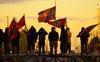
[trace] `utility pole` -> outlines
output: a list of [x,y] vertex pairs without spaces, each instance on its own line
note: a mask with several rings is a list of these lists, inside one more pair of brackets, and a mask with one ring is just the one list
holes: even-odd
[[9,27],[9,16],[7,16],[7,27]]

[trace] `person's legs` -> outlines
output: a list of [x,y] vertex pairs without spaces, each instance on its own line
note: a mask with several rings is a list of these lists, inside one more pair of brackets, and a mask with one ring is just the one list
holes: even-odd
[[31,51],[31,43],[29,43],[28,48],[30,54]]
[[13,40],[12,43],[12,53],[15,54],[15,44]]
[[34,55],[35,45],[35,44],[32,44],[33,53]]
[[7,43],[5,43],[5,56],[7,53]]
[[84,43],[81,42],[81,54],[83,54]]
[[61,41],[60,48],[62,54],[63,52],[63,43]]
[[67,52],[69,49],[69,53],[71,53],[71,50],[70,43],[67,43]]
[[44,56],[45,51],[45,47],[44,49],[45,44],[45,40],[43,40],[42,48],[43,54]]
[[57,41],[55,41],[54,46],[55,50],[55,54],[57,54],[57,45],[58,45]]
[[86,53],[88,55],[87,47],[87,43],[85,43]]
[[18,55],[19,53],[19,43],[20,42],[16,43],[17,53]]
[[53,54],[53,42],[50,42],[50,53]]
[[41,41],[39,41],[39,56],[41,53]]

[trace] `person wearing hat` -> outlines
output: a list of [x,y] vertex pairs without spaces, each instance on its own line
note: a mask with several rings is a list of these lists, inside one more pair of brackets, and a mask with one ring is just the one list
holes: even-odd
[[57,54],[57,49],[59,36],[58,31],[57,33],[54,26],[53,28],[52,26],[51,31],[48,36],[48,38],[50,42],[50,54],[53,54],[53,46],[55,49],[55,54]]
[[68,27],[66,28],[68,36],[67,41],[67,52],[69,49],[69,53],[71,53],[71,37],[72,33],[70,32],[70,28]]

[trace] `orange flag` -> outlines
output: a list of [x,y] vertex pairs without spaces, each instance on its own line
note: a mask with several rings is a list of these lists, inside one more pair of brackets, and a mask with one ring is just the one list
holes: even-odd
[[15,22],[15,17],[14,17],[9,27],[8,34],[10,35],[11,30],[13,30],[14,26],[18,25],[17,24],[16,20]]
[[12,34],[11,39],[11,40],[17,37],[18,35],[18,31],[22,26],[26,25],[25,22],[25,15],[24,15],[17,24]]

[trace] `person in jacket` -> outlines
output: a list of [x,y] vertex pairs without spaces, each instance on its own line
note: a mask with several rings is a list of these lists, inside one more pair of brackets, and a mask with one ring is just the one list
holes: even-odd
[[4,36],[5,36],[4,40],[5,48],[5,55],[8,54],[10,54],[10,49],[9,45],[10,37],[9,38],[8,31],[9,29],[8,26],[5,30]]
[[1,28],[0,31],[0,55],[2,55],[2,48],[3,36],[3,32]]
[[29,30],[29,43],[28,41],[29,44],[28,49],[31,54],[31,47],[32,45],[33,55],[34,53],[35,47],[35,43],[37,39],[37,35],[36,30],[33,25],[32,27],[31,25],[31,28]]
[[[90,37],[89,33],[84,32],[81,36],[80,35],[81,45],[81,55],[83,55],[83,50],[85,44],[86,52],[87,56],[88,54],[87,48],[88,40],[89,35]],[[82,32],[83,32],[83,30],[86,28],[82,27],[81,32],[79,34]]]
[[68,38],[67,39],[67,52],[69,49],[69,53],[71,53],[71,36],[72,34],[69,27],[66,28],[67,32],[68,37],[67,35]]
[[[11,40],[12,44],[12,54],[15,54],[15,46],[17,50],[17,54],[19,54],[19,43],[20,35],[19,31],[15,31],[18,32],[18,36],[14,38]],[[14,27],[10,34],[10,40],[12,35],[14,31],[14,30],[16,27],[15,25]]]
[[61,26],[61,34],[60,39],[61,43],[60,46],[61,54],[66,54],[67,50],[67,39],[68,35],[66,29],[65,31],[64,26]]
[[39,35],[39,56],[41,53],[41,47],[42,45],[43,56],[45,52],[45,47],[44,49],[45,43],[45,35],[49,34],[42,28],[41,27],[37,34]]
[[50,53],[53,54],[53,46],[55,49],[55,54],[57,54],[57,49],[59,36],[58,32],[56,32],[55,27],[52,27],[51,30],[52,30],[49,34],[48,38],[50,42]]

